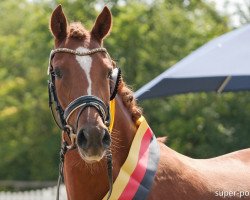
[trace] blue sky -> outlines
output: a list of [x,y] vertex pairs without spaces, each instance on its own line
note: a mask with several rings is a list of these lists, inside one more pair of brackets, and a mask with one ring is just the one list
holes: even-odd
[[250,1],[248,0],[205,0],[207,1],[215,3],[217,9],[224,14],[230,14],[232,16],[231,20],[231,24],[234,26],[240,26],[239,18],[240,17],[235,14],[234,14],[236,10],[236,6],[235,5],[236,3],[240,4],[242,9],[245,10],[246,10],[246,2],[250,3]]

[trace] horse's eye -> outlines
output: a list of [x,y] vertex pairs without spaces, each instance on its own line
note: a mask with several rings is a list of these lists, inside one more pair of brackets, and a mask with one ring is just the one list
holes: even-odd
[[56,77],[58,78],[62,78],[63,74],[62,75],[62,70],[58,68],[55,68],[54,71]]

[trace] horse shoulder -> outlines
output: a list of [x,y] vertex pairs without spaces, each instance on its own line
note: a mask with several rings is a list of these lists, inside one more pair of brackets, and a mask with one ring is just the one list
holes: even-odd
[[169,148],[165,144],[158,140],[158,142],[160,149],[160,158],[157,171],[155,177],[151,191],[149,197],[150,200],[164,199],[165,200],[183,200],[184,195],[186,200],[201,199],[201,194],[203,194],[206,188],[202,181],[199,174],[193,169],[189,167],[187,163],[191,162],[191,158],[185,156]]

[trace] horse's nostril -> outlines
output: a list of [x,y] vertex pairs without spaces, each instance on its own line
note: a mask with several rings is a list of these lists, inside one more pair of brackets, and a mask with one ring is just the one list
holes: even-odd
[[87,141],[88,133],[83,130],[85,129],[81,129],[78,133],[77,138],[77,142],[79,146],[80,147],[84,149],[88,148],[87,147],[87,145],[88,139]]
[[105,148],[108,148],[110,145],[111,141],[110,136],[108,132],[108,131],[105,130],[104,133],[102,140],[102,143]]

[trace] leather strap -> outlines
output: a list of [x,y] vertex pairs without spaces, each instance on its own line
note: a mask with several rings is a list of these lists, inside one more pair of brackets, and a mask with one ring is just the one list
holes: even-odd
[[81,96],[71,102],[67,107],[64,112],[64,120],[67,122],[72,113],[77,109],[81,107],[81,108],[92,107],[96,108],[101,116],[104,122],[106,122],[107,118],[109,118],[109,112],[106,105],[105,104],[101,99],[95,96],[91,96],[87,95],[85,96]]

